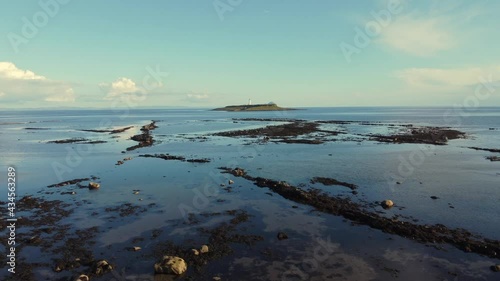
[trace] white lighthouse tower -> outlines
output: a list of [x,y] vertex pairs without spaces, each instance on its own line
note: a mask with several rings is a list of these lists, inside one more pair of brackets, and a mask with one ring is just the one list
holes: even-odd
[[248,101],[248,105],[252,105],[252,102],[250,98]]

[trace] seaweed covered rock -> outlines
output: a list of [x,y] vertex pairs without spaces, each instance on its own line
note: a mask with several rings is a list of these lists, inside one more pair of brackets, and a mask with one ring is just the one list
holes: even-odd
[[157,274],[171,274],[180,275],[187,271],[187,266],[186,262],[182,258],[174,256],[164,256],[162,261],[160,263],[156,263],[154,266],[155,272]]

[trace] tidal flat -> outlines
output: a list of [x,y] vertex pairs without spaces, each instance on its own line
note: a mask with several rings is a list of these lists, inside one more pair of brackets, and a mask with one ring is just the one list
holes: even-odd
[[[272,112],[220,112],[201,109],[155,110],[132,110],[126,117],[110,110],[12,111],[0,113],[1,164],[5,171],[11,166],[17,170],[16,227],[16,274],[7,273],[8,233],[5,211],[0,222],[1,280],[75,280],[82,274],[93,280],[435,280],[499,280],[495,265],[500,264],[500,162],[499,108],[481,108],[469,117],[461,117],[460,127],[446,123],[442,108],[311,108],[303,110]],[[183,274],[155,274],[155,266],[166,256],[181,257],[188,266]],[[6,190],[0,197],[2,209],[7,210]]]

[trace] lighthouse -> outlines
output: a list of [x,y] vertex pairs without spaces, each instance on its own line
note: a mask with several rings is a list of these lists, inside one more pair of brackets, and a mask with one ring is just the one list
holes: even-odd
[[248,105],[252,105],[252,103],[251,99],[248,99]]

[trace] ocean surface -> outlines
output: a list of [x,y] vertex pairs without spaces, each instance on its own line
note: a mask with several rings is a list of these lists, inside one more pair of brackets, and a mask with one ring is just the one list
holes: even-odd
[[[199,280],[210,280],[216,275],[229,280],[499,280],[500,276],[488,267],[500,261],[471,253],[465,253],[449,245],[442,245],[441,249],[369,228],[285,199],[242,178],[233,178],[235,187],[228,193],[219,186],[227,180],[217,167],[241,167],[253,176],[285,181],[296,186],[308,187],[312,177],[330,177],[359,186],[357,196],[353,196],[347,187],[312,185],[332,195],[349,197],[356,202],[378,202],[391,198],[399,208],[384,211],[387,216],[409,217],[417,224],[442,224],[452,228],[462,228],[487,238],[500,240],[500,162],[488,161],[486,157],[500,154],[486,151],[474,150],[468,147],[500,149],[500,108],[486,107],[463,110],[456,108],[379,107],[375,108],[306,108],[302,110],[275,112],[223,112],[200,109],[49,110],[0,111],[0,160],[2,187],[0,200],[7,201],[6,185],[7,167],[14,166],[17,172],[17,196],[32,195],[72,202],[79,200],[91,203],[79,205],[68,220],[75,228],[100,227],[93,250],[114,263],[118,271],[93,280],[153,280],[152,260],[124,250],[136,236],[146,236],[154,230],[161,229],[160,239],[183,243],[184,239],[202,240],[196,231],[197,227],[185,223],[188,212],[206,213],[237,209],[246,210],[251,216],[246,232],[263,236],[265,240],[253,246],[236,246],[235,252],[208,265]],[[238,118],[261,118],[381,122],[379,126],[325,124],[324,128],[347,130],[348,134],[334,141],[319,144],[253,143],[244,138],[212,136],[216,132],[256,128],[284,122],[242,121]],[[380,143],[366,139],[353,141],[357,134],[384,134],[393,130],[386,124],[405,124],[450,127],[467,133],[466,139],[450,140],[447,145],[397,144]],[[89,176],[97,176],[102,187],[97,193],[81,189],[73,196],[46,193],[48,185]],[[149,211],[112,222],[100,210],[127,202],[147,207],[154,202],[156,207]],[[156,142],[152,146],[126,152],[127,147],[138,144],[129,137],[141,133],[138,129],[156,119],[158,128],[151,132]],[[211,163],[194,163],[137,157],[142,154],[166,153],[191,158],[208,158]],[[97,144],[60,144],[48,142],[70,138],[81,138],[105,141]],[[119,135],[80,131],[91,129],[112,129],[135,126]],[[60,276],[49,269],[41,268],[34,271],[39,280]],[[24,249],[30,259],[43,261],[46,256],[37,250]],[[331,246],[327,256],[319,258],[314,249],[323,247],[326,240]],[[287,232],[289,239],[276,242],[276,232]],[[145,253],[154,241],[146,239],[140,245]],[[270,248],[277,253],[264,258],[258,253]],[[114,164],[127,157],[133,158],[122,165]],[[216,218],[203,223],[212,225],[222,218]],[[7,252],[5,245],[0,245],[0,252]],[[132,190],[140,190],[139,196],[133,194]],[[7,276],[3,268],[0,277]]]

